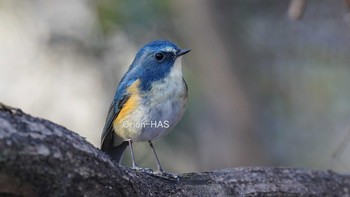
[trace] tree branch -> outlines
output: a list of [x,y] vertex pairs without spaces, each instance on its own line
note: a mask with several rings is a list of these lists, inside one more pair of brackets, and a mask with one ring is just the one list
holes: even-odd
[[27,196],[138,196],[167,196],[172,195],[176,196],[249,195],[263,195],[342,196],[349,195],[350,177],[329,171],[325,172],[300,169],[276,168],[244,168],[228,169],[199,173],[190,173],[179,175],[178,180],[138,171],[113,163],[108,156],[94,147],[79,135],[49,121],[28,115],[19,110],[0,104],[0,195]]

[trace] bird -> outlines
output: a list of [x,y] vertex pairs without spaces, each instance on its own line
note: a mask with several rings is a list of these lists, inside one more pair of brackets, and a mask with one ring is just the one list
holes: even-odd
[[157,172],[165,172],[162,167],[152,142],[165,135],[176,126],[185,112],[188,101],[188,87],[182,73],[181,57],[191,51],[190,49],[181,49],[169,40],[156,40],[144,45],[137,53],[133,61],[126,72],[121,79],[118,86],[114,97],[108,111],[101,137],[101,150],[110,156],[112,160],[120,164],[125,150],[129,144],[132,162],[132,168],[137,169],[142,169],[136,164],[133,146],[133,142],[148,142],[152,150],[155,157],[157,168]]

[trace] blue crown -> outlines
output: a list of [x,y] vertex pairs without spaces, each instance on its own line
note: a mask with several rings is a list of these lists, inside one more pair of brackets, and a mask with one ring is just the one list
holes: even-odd
[[[143,46],[138,52],[126,75],[129,75],[130,80],[134,81],[138,77],[141,81],[140,87],[142,91],[146,91],[150,89],[153,82],[160,80],[166,77],[169,73],[176,59],[176,54],[179,49],[176,45],[166,40],[158,40],[149,43]],[[161,61],[156,59],[156,53],[160,53],[165,56]]]

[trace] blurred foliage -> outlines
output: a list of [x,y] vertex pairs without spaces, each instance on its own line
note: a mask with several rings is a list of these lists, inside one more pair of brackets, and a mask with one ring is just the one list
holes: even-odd
[[143,34],[147,34],[159,25],[166,25],[167,20],[169,20],[172,15],[172,10],[168,0],[141,1],[133,0],[102,0],[97,2],[96,0],[98,17],[103,30],[105,33],[109,33],[111,31],[120,31],[128,32],[128,35],[134,37],[140,36],[143,37],[142,33]]

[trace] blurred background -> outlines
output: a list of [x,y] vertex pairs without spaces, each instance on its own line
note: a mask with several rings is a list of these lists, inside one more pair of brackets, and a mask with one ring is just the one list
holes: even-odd
[[[185,116],[177,127],[165,137],[155,143],[163,167],[170,172],[206,171],[223,168],[251,166],[282,166],[318,169],[331,169],[342,172],[350,171],[350,119],[350,16],[347,1],[310,0],[304,1],[255,0],[217,1],[203,0],[179,1],[159,0],[147,1],[125,0],[60,0],[38,0],[22,1],[0,0],[0,102],[17,107],[30,114],[48,119],[80,134],[96,147],[100,146],[100,136],[108,109],[120,79],[132,61],[137,50],[147,42],[158,39],[169,39],[183,48],[189,48],[193,51],[183,58],[185,78],[189,87],[189,104]],[[137,161],[140,166],[155,168],[154,158],[147,143],[135,143]],[[131,165],[128,150],[124,160],[124,165]]]

